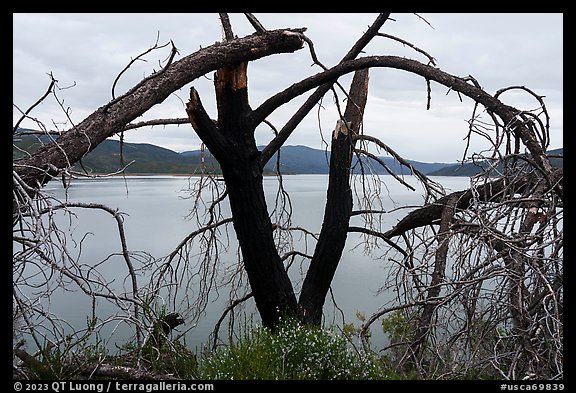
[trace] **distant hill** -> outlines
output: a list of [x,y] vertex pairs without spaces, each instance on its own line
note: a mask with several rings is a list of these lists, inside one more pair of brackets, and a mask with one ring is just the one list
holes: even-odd
[[[330,153],[323,150],[315,149],[305,146],[284,146],[280,152],[281,161],[280,164],[280,172],[286,174],[324,174],[328,173],[330,156]],[[265,167],[266,170],[271,172],[275,170],[277,163],[277,154],[275,154]],[[199,161],[200,153],[199,149],[194,151],[186,151],[179,154],[188,157],[192,157]],[[205,155],[205,162],[215,163],[215,160],[208,151]]]
[[[150,144],[130,143],[124,143],[122,150],[122,158],[125,165],[133,161],[131,165],[126,168],[126,173],[162,173],[173,174],[190,173],[198,168],[199,161],[195,161],[193,158],[185,157],[174,151]],[[106,140],[100,144],[82,160],[82,164],[87,170],[100,173],[105,172],[113,172],[119,170],[122,166],[120,154],[120,142],[113,140]]]
[[[437,170],[427,173],[431,176],[473,176],[483,171],[489,167],[486,161],[480,161],[476,163],[457,164],[455,165],[446,166]],[[563,158],[558,158],[552,157],[550,160],[552,165],[556,167],[563,167]],[[549,150],[546,154],[563,156],[563,148]]]
[[[286,174],[325,174],[329,173],[330,152],[324,150],[311,148],[306,146],[296,145],[298,146],[283,146],[280,152],[280,172]],[[454,163],[429,163],[407,160],[418,170],[426,174],[444,167],[454,165]],[[385,157],[379,157],[394,173],[410,175],[411,171],[401,165],[393,158],[384,156]],[[388,172],[376,161],[370,160],[375,173],[380,174],[387,174]],[[277,155],[275,155],[265,167],[269,171],[273,171],[277,163]],[[201,152],[197,151],[187,151],[180,154],[188,157],[199,157]],[[209,155],[206,160],[210,161]]]
[[[75,169],[79,171],[84,167],[89,173],[109,173],[119,171],[123,166],[122,161],[124,165],[134,161],[131,165],[126,168],[126,173],[165,173],[169,174],[190,173],[199,166],[193,160],[182,156],[178,153],[168,149],[149,144],[123,143],[122,159],[120,155],[120,142],[108,139],[99,144],[95,149],[84,157],[81,162],[74,165]],[[20,158],[25,154],[17,148],[30,152],[34,151],[44,143],[49,142],[48,137],[23,136],[13,145],[13,159]]]
[[[199,172],[201,160],[201,150],[196,150],[179,153],[155,145],[135,143],[123,143],[122,162],[126,164],[135,161],[125,169],[125,173],[154,173],[177,174]],[[330,152],[305,146],[283,146],[280,152],[280,171],[284,174],[327,174],[329,169]],[[115,140],[109,139],[104,141],[82,159],[82,165],[89,173],[108,173],[118,171],[123,167],[120,158],[120,143]],[[25,154],[21,150],[31,152],[50,140],[48,136],[24,135],[14,142],[13,159],[20,158]],[[445,167],[455,163],[427,163],[408,160],[417,169],[426,174]],[[392,157],[379,157],[394,173],[410,175],[411,171],[401,165]],[[207,150],[204,155],[204,163],[210,172],[216,173],[220,171],[218,163]],[[265,173],[273,173],[277,164],[277,154],[268,163],[265,168]],[[377,162],[369,160],[374,172],[378,174],[387,174],[386,170]],[[77,170],[81,170],[80,162],[75,165]]]
[[[126,168],[126,173],[177,174],[190,174],[199,172],[201,161],[201,150],[178,153],[155,145],[135,143],[123,143],[123,163],[135,162]],[[305,146],[283,146],[280,152],[280,169],[282,174],[327,174],[329,168],[330,152]],[[123,167],[120,158],[120,142],[109,139],[100,144],[82,160],[82,166],[92,173],[109,173],[117,171]],[[440,176],[470,176],[479,172],[480,168],[474,164],[438,163],[428,163],[408,160],[415,168],[427,175]],[[20,158],[28,152],[32,152],[44,143],[49,142],[49,137],[43,136],[24,135],[14,141],[13,146],[13,159]],[[381,155],[380,159],[395,173],[408,175],[412,172],[400,165],[394,158]],[[210,172],[217,174],[220,170],[218,164],[208,151],[204,153],[204,162]],[[265,172],[270,173],[274,170],[277,163],[277,156],[274,156],[265,167]],[[376,174],[387,174],[386,170],[377,162],[371,161],[371,165]],[[563,149],[556,149],[549,153],[562,155]],[[75,166],[77,170],[82,170],[78,162]],[[562,159],[556,159],[556,163],[562,164]]]

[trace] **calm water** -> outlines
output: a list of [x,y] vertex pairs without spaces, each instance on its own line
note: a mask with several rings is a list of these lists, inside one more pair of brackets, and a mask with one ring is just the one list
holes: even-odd
[[[124,222],[129,251],[145,251],[155,258],[162,258],[168,254],[191,232],[197,229],[197,224],[187,218],[193,203],[186,191],[197,179],[172,176],[129,176],[102,179],[74,180],[66,194],[60,182],[49,183],[45,190],[59,199],[67,198],[72,202],[101,203],[125,213]],[[360,235],[351,233],[332,285],[334,300],[345,316],[346,322],[353,322],[358,325],[357,312],[364,313],[367,318],[395,294],[387,293],[377,294],[387,273],[386,259],[379,258],[385,250],[376,251],[373,256],[365,255],[363,246],[356,247],[361,239]],[[77,243],[69,242],[73,255],[78,255],[82,264],[97,264],[104,277],[111,285],[128,290],[130,285],[125,279],[127,270],[123,259],[118,255],[108,258],[110,254],[119,253],[121,249],[115,220],[108,214],[100,211],[76,209],[77,219],[57,218],[61,229],[69,229]],[[302,226],[318,234],[321,227],[327,184],[327,175],[293,175],[284,177],[283,184],[291,199],[293,226]],[[74,326],[85,327],[87,311],[90,307],[90,300],[70,286],[66,292],[57,292],[50,305],[50,311]],[[380,176],[385,184],[378,199],[387,211],[403,205],[420,205],[423,200],[421,189],[413,177],[406,177],[407,181],[416,187],[416,193],[399,184],[391,176]],[[221,296],[208,306],[206,314],[186,335],[186,343],[193,348],[205,343],[223,309],[227,296]],[[112,342],[122,342],[130,335],[123,323],[112,323],[103,330],[103,335]],[[440,183],[450,192],[468,187],[470,179],[462,177],[437,177],[432,179]],[[265,178],[265,185],[268,204],[274,203],[278,187],[276,177]],[[391,228],[408,210],[402,210],[383,215],[382,231]],[[325,310],[327,322],[343,323],[340,312],[336,312],[332,301],[327,299]],[[372,342],[375,348],[383,347],[386,340],[377,322],[372,327]],[[116,311],[108,302],[100,301],[97,306],[103,317]],[[230,230],[230,254],[223,254],[223,258],[235,262],[234,232]],[[290,271],[298,291],[299,266]],[[140,287],[149,281],[144,272],[138,278]],[[293,236],[302,251],[305,242],[298,236]],[[254,311],[254,303],[248,302],[246,312]],[[354,216],[352,224],[361,226],[359,218]],[[309,243],[307,253],[312,254],[314,245]],[[133,262],[137,265],[140,259],[136,255]],[[358,194],[361,184],[357,183]],[[225,205],[224,216],[228,212]]]

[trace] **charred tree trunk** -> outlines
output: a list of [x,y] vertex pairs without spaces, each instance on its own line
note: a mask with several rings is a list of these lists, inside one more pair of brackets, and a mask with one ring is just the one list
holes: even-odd
[[[313,310],[314,319],[303,318],[308,322],[319,323],[326,294],[341,256],[345,241],[352,204],[352,196],[349,184],[349,173],[353,148],[352,134],[358,132],[364,109],[367,92],[368,70],[361,70],[354,79],[350,101],[345,114],[346,122],[335,136],[329,196],[326,214],[329,220],[324,227],[311,270],[308,275],[302,307],[297,304],[292,285],[282,263],[274,243],[272,226],[267,210],[262,181],[263,167],[270,157],[281,145],[296,126],[329,89],[336,79],[325,81],[262,153],[258,151],[254,137],[255,128],[278,106],[318,85],[314,83],[309,87],[294,85],[268,100],[254,111],[248,105],[247,91],[246,62],[233,66],[220,68],[217,73],[216,90],[218,117],[216,124],[211,120],[203,108],[196,90],[192,87],[187,111],[190,121],[197,133],[220,164],[226,184],[233,216],[233,221],[254,298],[264,325],[274,327],[280,315],[286,314],[301,317],[302,310]],[[388,17],[388,13],[378,16],[375,22],[353,47],[343,60],[354,59],[373,37]],[[326,259],[326,263],[319,262]]]
[[258,310],[264,325],[273,328],[282,315],[296,315],[297,305],[292,285],[278,253],[274,242],[272,224],[268,214],[262,183],[262,173],[258,163],[249,161],[245,164],[229,164],[222,166],[223,173],[228,192],[235,230],[242,253],[244,265]]
[[367,97],[368,85],[368,68],[355,73],[350,90],[349,98],[343,120],[339,120],[334,131],[331,146],[329,181],[324,217],[321,231],[302,289],[299,302],[299,306],[305,323],[320,325],[324,303],[343,251],[346,241],[353,201],[350,183],[350,171],[354,146],[353,135],[358,134],[360,130]]
[[272,224],[269,216],[263,188],[263,171],[260,161],[260,154],[254,137],[255,125],[252,119],[247,90],[247,61],[236,65],[219,69],[215,77],[215,85],[218,113],[216,125],[208,116],[201,105],[197,92],[192,88],[187,110],[192,125],[208,148],[217,159],[221,167],[229,198],[235,231],[238,239],[246,271],[263,325],[274,328],[281,315],[297,315],[297,303],[293,288],[276,248],[274,241]]

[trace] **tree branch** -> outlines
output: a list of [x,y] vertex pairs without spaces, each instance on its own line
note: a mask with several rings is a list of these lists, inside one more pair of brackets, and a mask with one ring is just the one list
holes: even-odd
[[21,122],[25,119],[30,112],[37,106],[51,93],[54,86],[57,81],[57,79],[56,81],[51,73],[49,75],[51,80],[50,84],[47,90],[42,97],[41,97],[31,106],[24,112],[22,117],[17,121],[13,129],[13,133],[14,135],[17,131]]
[[108,137],[123,129],[127,124],[143,114],[154,105],[160,103],[172,93],[199,77],[224,66],[233,65],[243,61],[250,61],[273,54],[293,52],[303,47],[303,41],[299,35],[285,29],[269,31],[224,43],[218,43],[202,49],[171,64],[160,73],[154,74],[134,90],[119,97],[111,103],[100,108],[59,138],[58,142],[40,148],[30,157],[15,161],[15,169],[26,183],[36,189],[46,183],[62,169],[77,161]]
[[234,35],[232,29],[228,14],[226,13],[219,13],[219,16],[222,24],[224,41],[229,41],[234,39]]
[[[276,137],[262,150],[261,158],[261,164],[263,168],[269,160],[285,142],[297,126],[302,120],[332,86],[335,79],[332,82],[318,88],[306,101],[290,119],[280,131]],[[356,58],[377,33],[388,18],[390,14],[386,13],[378,16],[375,21],[344,57],[342,61],[350,60]],[[262,104],[258,109],[254,110],[253,115],[254,123],[258,124],[263,121],[266,117],[281,105],[286,102],[281,102],[286,98],[280,98],[276,95]],[[309,88],[297,94],[298,96],[311,88]]]
[[[521,111],[503,103],[477,86],[467,83],[467,79],[454,76],[439,69],[414,60],[395,56],[373,56],[354,60],[344,61],[332,68],[296,83],[265,101],[261,106],[254,111],[254,118],[256,122],[260,121],[281,105],[315,87],[328,83],[332,83],[339,77],[353,71],[365,68],[378,67],[398,69],[413,73],[441,84],[465,95],[484,106],[487,111],[495,113],[501,118],[506,127],[519,137],[538,163],[548,173],[552,173],[552,167],[535,134],[529,129],[518,115]],[[284,142],[286,136],[281,129],[278,136],[262,151],[262,162],[264,165],[273,153],[277,150],[276,146],[279,141]]]
[[190,124],[190,118],[168,118],[166,119],[156,119],[144,121],[136,123],[130,123],[125,126],[122,130],[128,130],[145,127],[149,126],[166,125],[173,125]]
[[348,232],[352,232],[361,233],[377,237],[385,241],[389,245],[398,251],[406,258],[408,257],[408,253],[395,243],[390,240],[385,234],[366,228],[352,226],[348,228]]

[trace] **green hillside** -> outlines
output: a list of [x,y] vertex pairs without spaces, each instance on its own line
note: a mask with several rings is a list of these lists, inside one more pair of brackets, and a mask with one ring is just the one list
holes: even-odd
[[[154,145],[142,143],[124,143],[121,150],[119,141],[108,139],[100,144],[82,159],[81,163],[75,163],[75,170],[81,171],[85,170],[89,173],[111,173],[119,171],[125,164],[132,163],[126,168],[125,173],[132,174],[192,174],[200,172],[201,152],[197,150],[180,153]],[[315,149],[305,146],[284,146],[280,152],[280,169],[282,174],[327,174],[329,169],[330,152],[320,149]],[[407,160],[418,170],[428,175],[435,176],[472,176],[484,170],[487,166],[486,162],[461,164],[447,163],[427,163]],[[24,129],[24,134],[13,140],[13,159],[21,158],[45,144],[50,142],[50,137],[45,136],[26,135]],[[412,174],[409,170],[390,157],[384,156],[379,157],[393,171],[398,174]],[[204,155],[204,160],[207,171],[211,173],[220,173],[219,165],[207,150]],[[272,174],[277,164],[277,154],[268,163],[265,168],[265,174]],[[386,170],[378,163],[372,161],[370,165],[377,174],[387,174]],[[563,158],[550,158],[554,166],[563,166]],[[552,155],[563,156],[563,148],[548,151]]]
[[[122,147],[122,156],[119,141],[107,140],[100,144],[82,160],[82,165],[88,172],[105,173],[114,172],[120,170],[125,164],[132,163],[126,168],[125,173],[155,173],[178,174],[188,174],[193,173],[199,169],[199,161],[192,158],[183,157],[174,151],[149,144],[124,143]],[[80,168],[80,164],[76,164],[77,169]]]
[[[126,169],[124,173],[177,174],[191,174],[200,172],[201,152],[198,150],[179,153],[155,145],[135,143],[124,143],[121,156],[120,142],[108,139],[104,141],[82,159],[80,163],[75,163],[75,170],[81,171],[85,170],[89,173],[111,173],[119,171],[123,166],[133,161]],[[284,174],[327,174],[329,170],[330,152],[305,146],[283,146],[280,152],[280,171]],[[31,152],[51,140],[45,135],[39,137],[28,135],[24,135],[13,143],[13,159],[20,158],[24,155],[23,151]],[[427,173],[454,164],[448,163],[425,163],[408,160],[412,165],[423,173]],[[380,157],[392,171],[398,174],[412,174],[407,168],[402,166],[392,157]],[[220,173],[219,165],[207,150],[204,155],[204,161],[209,173]],[[274,174],[278,159],[276,153],[264,168],[265,174]],[[377,162],[371,162],[370,166],[376,174],[387,174],[386,170]]]
[[[299,146],[283,146],[280,152],[280,171],[284,174],[329,174],[330,152],[320,149],[316,149],[305,146],[297,145]],[[426,174],[444,167],[454,165],[453,163],[429,163],[407,160],[411,164],[418,170]],[[410,175],[412,172],[391,157],[381,156],[380,158],[394,173],[399,174]],[[372,160],[364,158],[364,160],[370,161],[370,166],[375,174],[389,174],[379,163]],[[277,165],[277,154],[272,157],[265,167],[265,171],[274,172]],[[180,154],[190,157],[199,157],[199,151],[188,151]],[[355,155],[353,165],[355,171],[359,171],[359,165],[357,165],[357,158]]]
[[[192,174],[199,170],[200,158],[190,157],[185,157],[171,150],[149,144],[124,143],[121,150],[119,141],[111,140],[105,140],[79,162],[74,165],[74,169],[78,171],[85,170],[89,173],[112,173],[118,171],[124,166],[131,163],[126,169],[124,173],[133,173]],[[32,152],[50,140],[45,136],[38,137],[24,135],[16,140],[13,144],[13,160],[25,156],[27,152]],[[214,164],[210,171],[219,172],[218,166]]]

